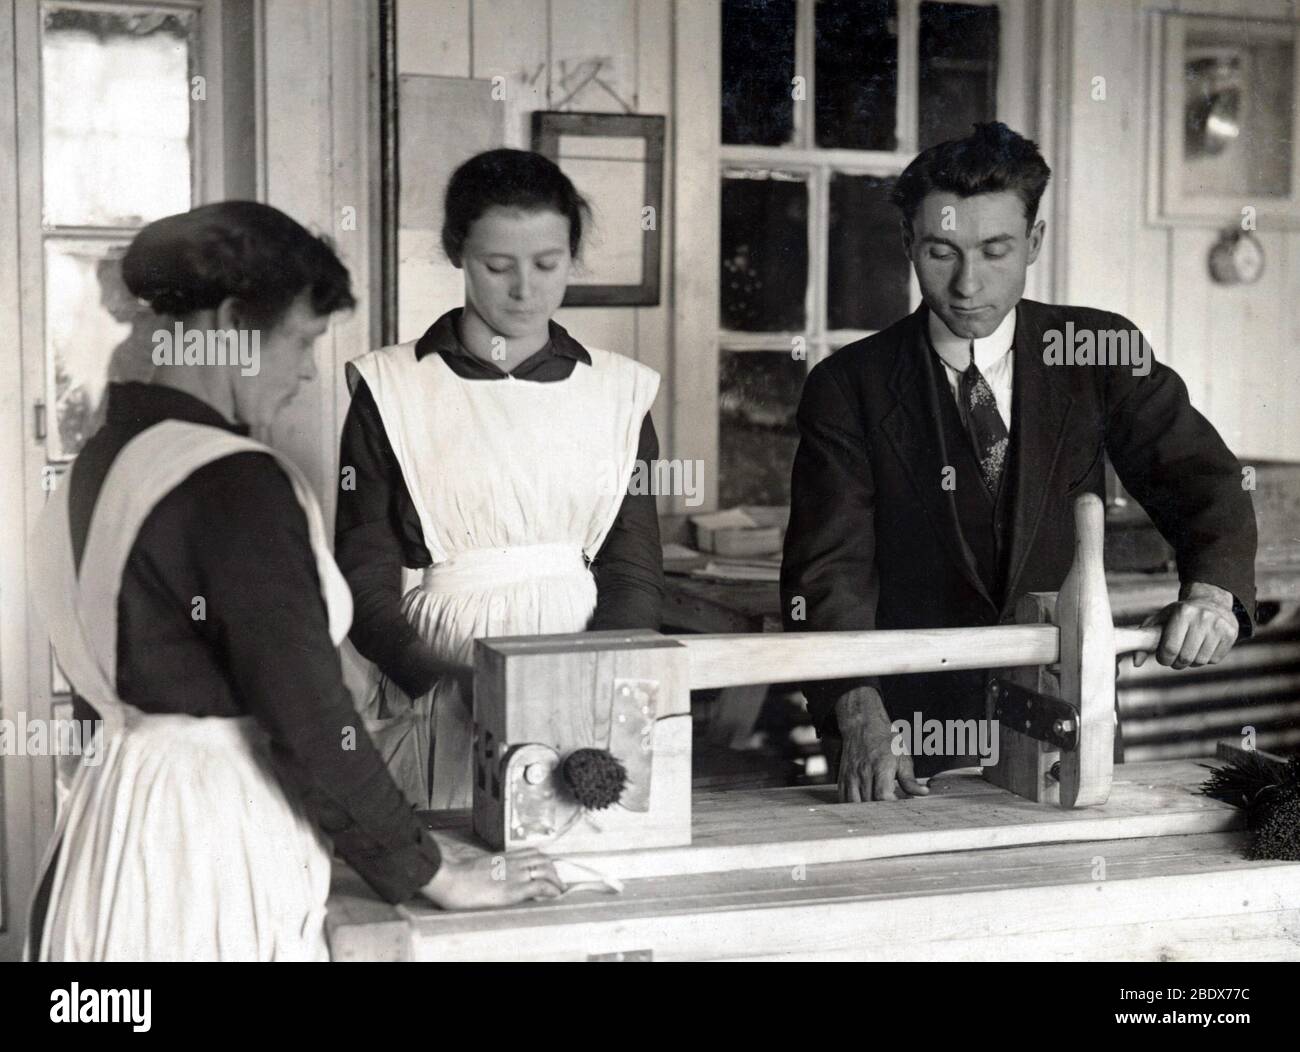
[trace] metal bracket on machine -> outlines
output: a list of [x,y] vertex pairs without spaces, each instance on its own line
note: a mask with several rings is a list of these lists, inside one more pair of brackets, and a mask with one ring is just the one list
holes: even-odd
[[560,758],[556,750],[545,745],[530,743],[510,747],[502,760],[507,844],[514,846],[552,836],[558,828],[558,805],[556,787]]
[[1036,692],[1015,683],[996,678],[990,680],[988,687],[993,717],[1011,729],[1065,751],[1077,751],[1079,739],[1079,720],[1077,711],[1067,701]]
[[655,680],[616,678],[613,683],[613,695],[608,750],[622,762],[627,772],[627,784],[620,799],[620,805],[630,811],[649,812],[655,724],[658,716],[659,696],[659,682]]

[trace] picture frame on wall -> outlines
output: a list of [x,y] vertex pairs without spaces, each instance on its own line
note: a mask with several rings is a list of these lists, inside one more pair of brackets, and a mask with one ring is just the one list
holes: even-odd
[[654,306],[660,304],[662,243],[665,117],[654,115],[537,111],[532,116],[533,149],[558,163],[592,207],[592,221],[584,236],[582,257],[569,283],[563,306]]
[[1300,229],[1300,140],[1295,125],[1300,99],[1300,28],[1295,21],[1159,13],[1152,36],[1154,77],[1152,107],[1150,219],[1155,223],[1202,225],[1245,216],[1277,226]]

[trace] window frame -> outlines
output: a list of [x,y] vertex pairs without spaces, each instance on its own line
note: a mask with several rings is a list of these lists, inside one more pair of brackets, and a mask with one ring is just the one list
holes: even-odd
[[[831,178],[837,173],[885,178],[897,176],[918,153],[919,77],[918,53],[921,0],[895,0],[898,20],[898,76],[895,117],[897,150],[885,151],[816,147],[814,122],[816,90],[815,17],[816,0],[796,0],[795,74],[804,78],[806,101],[794,107],[794,129],[789,146],[754,146],[718,143],[721,180],[732,169],[776,169],[804,174],[809,188],[809,279],[805,300],[806,326],[800,331],[757,333],[718,328],[720,350],[789,351],[795,338],[805,338],[808,369],[826,357],[836,348],[873,334],[876,329],[832,329],[828,324],[828,236]],[[959,0],[972,6],[996,7],[1000,9],[998,71],[996,106],[998,119],[1024,126],[1024,107],[1011,86],[1023,83],[1022,69],[1014,57],[1025,47],[1023,0]],[[914,274],[909,277],[909,309],[914,310],[920,304],[920,292]]]
[[[835,350],[878,330],[828,328],[828,240],[830,181],[834,173],[883,177],[897,176],[916,155],[919,132],[919,37],[921,0],[896,0],[898,23],[898,85],[896,99],[896,150],[882,151],[816,147],[814,138],[815,60],[815,0],[796,0],[795,75],[805,77],[806,101],[794,108],[794,132],[788,146],[748,146],[721,142],[720,118],[709,123],[715,129],[714,228],[720,225],[721,182],[728,169],[779,169],[804,175],[809,184],[809,278],[806,293],[806,325],[802,331],[758,333],[729,330],[721,324],[718,303],[718,247],[714,238],[712,293],[716,300],[709,313],[714,320],[708,365],[712,396],[708,417],[676,415],[678,447],[701,451],[715,470],[706,474],[706,509],[718,507],[720,460],[719,368],[721,351],[793,351],[795,338],[804,338],[804,369],[811,369]],[[1024,0],[961,0],[975,6],[996,6],[1000,11],[996,116],[1016,129],[1031,135],[1042,120],[1041,100],[1033,100],[1031,78],[1038,74],[1030,43],[1044,30]],[[678,36],[678,59],[702,64],[712,71],[714,109],[721,110],[721,0],[713,0],[716,54],[710,58],[703,53],[707,38]],[[1050,285],[1046,267],[1030,271],[1026,293],[1031,295]],[[909,277],[909,310],[920,305],[920,290],[913,273]],[[705,362],[696,360],[689,373],[704,382]],[[1051,188],[1040,211],[1051,210]],[[684,230],[684,218],[678,214],[679,230]],[[692,104],[702,106],[706,101],[696,98]]]
[[[44,216],[44,151],[42,110],[44,89],[41,43],[44,0],[31,4],[31,16],[19,22],[19,48],[23,51],[23,35],[29,36],[27,82],[35,102],[19,151],[21,180],[26,192],[22,221],[25,246],[22,265],[28,273],[39,275],[37,292],[23,303],[25,320],[29,311],[39,311],[39,320],[31,317],[33,343],[23,346],[41,348],[43,375],[38,399],[43,409],[33,409],[33,426],[42,431],[47,462],[62,473],[77,455],[61,449],[58,439],[56,379],[46,344],[46,310],[47,246],[52,243],[104,242],[110,245],[127,243],[143,225],[94,225],[46,224]],[[200,74],[207,79],[214,105],[190,99],[189,149],[190,153],[190,207],[223,197],[224,167],[222,162],[223,120],[220,37],[221,0],[47,0],[59,6],[92,10],[131,8],[191,13],[195,18],[195,46],[191,53],[189,80]],[[19,67],[20,84],[25,71]]]

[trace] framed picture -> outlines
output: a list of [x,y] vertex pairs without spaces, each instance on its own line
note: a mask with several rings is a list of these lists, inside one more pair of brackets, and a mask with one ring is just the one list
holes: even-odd
[[1152,221],[1169,223],[1267,220],[1273,225],[1300,227],[1300,141],[1295,124],[1300,105],[1300,81],[1297,58],[1297,24],[1291,21],[1217,17],[1166,13],[1156,15],[1158,32],[1153,34],[1156,97],[1153,101],[1152,169]]
[[660,302],[660,282],[665,120],[663,116],[539,111],[533,114],[533,149],[557,162],[592,206],[592,223],[584,238],[582,260],[570,282],[564,301],[564,306],[654,306]]

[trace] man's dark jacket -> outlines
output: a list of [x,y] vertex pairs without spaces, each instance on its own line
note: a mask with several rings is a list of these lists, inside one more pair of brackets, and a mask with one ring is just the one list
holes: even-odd
[[[1002,587],[990,595],[959,526],[954,491],[942,485],[948,465],[939,397],[951,397],[926,333],[925,306],[882,332],[841,349],[809,372],[798,411],[800,439],[793,469],[790,518],[783,559],[781,589],[786,631],[984,626],[1013,622],[1016,598],[1028,591],[1057,591],[1070,566],[1074,547],[1073,502],[1083,492],[1103,493],[1105,456],[1176,552],[1180,579],[1214,584],[1234,594],[1246,633],[1254,616],[1256,523],[1239,464],[1212,426],[1190,404],[1184,382],[1149,353],[1150,374],[1138,377],[1131,366],[1045,364],[1044,333],[1074,329],[1137,331],[1129,320],[1106,311],[1021,300],[1017,308],[1011,430],[1009,537]],[[806,684],[809,707],[820,733],[835,734],[834,705],[845,689],[863,682],[878,686],[892,719],[982,717],[985,672],[956,672]],[[951,765],[917,757],[917,774]]]

